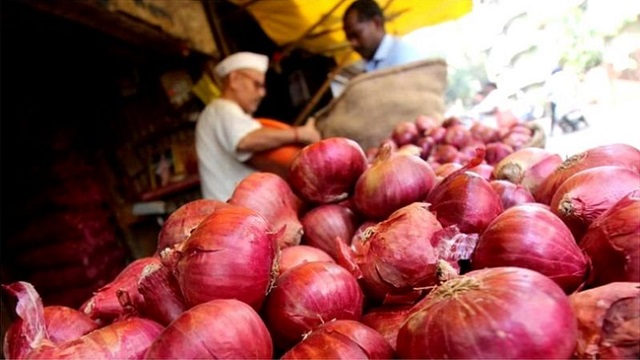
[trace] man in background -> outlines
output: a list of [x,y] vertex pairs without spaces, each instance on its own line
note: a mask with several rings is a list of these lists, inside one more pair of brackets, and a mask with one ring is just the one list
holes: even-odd
[[384,16],[381,8],[375,0],[356,0],[348,7],[343,16],[343,30],[352,48],[365,60],[364,69],[367,72],[420,60],[424,57],[418,51],[399,38],[386,33]]
[[215,71],[223,80],[222,95],[207,105],[200,115],[196,127],[196,147],[202,194],[204,198],[226,201],[230,198],[236,186],[243,178],[260,169],[260,165],[252,159],[254,152],[269,150],[289,144],[306,144],[319,141],[321,137],[315,126],[315,121],[311,118],[304,126],[281,129],[263,127],[260,122],[251,117],[266,94],[265,76],[268,66],[268,56],[247,52],[240,52],[227,57],[215,67]]

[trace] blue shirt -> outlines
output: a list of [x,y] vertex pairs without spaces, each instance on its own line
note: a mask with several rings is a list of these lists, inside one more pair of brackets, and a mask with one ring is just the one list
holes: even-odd
[[365,71],[368,72],[420,60],[424,58],[417,50],[401,40],[402,39],[386,34],[385,34],[372,59],[365,63]]

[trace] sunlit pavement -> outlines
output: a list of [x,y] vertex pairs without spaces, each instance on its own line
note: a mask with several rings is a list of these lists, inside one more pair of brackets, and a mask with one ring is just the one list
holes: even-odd
[[584,110],[589,126],[572,133],[563,133],[559,127],[554,129],[553,136],[549,136],[550,124],[550,118],[536,120],[546,131],[546,149],[559,154],[564,158],[596,146],[617,143],[624,143],[632,145],[640,149],[640,82],[617,80],[612,83],[610,100],[595,104],[591,104]]

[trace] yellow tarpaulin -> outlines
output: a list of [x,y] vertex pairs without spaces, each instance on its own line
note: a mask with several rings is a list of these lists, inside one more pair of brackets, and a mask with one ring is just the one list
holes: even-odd
[[[342,31],[342,15],[353,0],[229,0],[237,5],[244,6],[254,17],[268,36],[276,43],[284,48],[292,44],[314,53],[332,56],[337,56],[348,49],[348,44]],[[419,28],[458,18],[470,12],[472,7],[473,0],[377,0],[383,9],[387,19],[386,28],[388,33],[396,35],[403,35]]]

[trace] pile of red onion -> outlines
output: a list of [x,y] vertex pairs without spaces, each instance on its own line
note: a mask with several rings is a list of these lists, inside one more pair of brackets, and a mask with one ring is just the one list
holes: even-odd
[[229,201],[197,200],[184,204],[167,218],[159,233],[156,253],[133,261],[120,273],[86,300],[79,310],[43,303],[37,291],[27,281],[2,285],[7,298],[16,300],[15,318],[4,339],[4,355],[9,358],[286,358],[637,358],[640,334],[640,150],[622,143],[592,148],[565,161],[545,149],[527,147],[533,136],[530,126],[519,124],[500,129],[450,118],[442,122],[424,116],[399,124],[379,148],[363,150],[356,142],[345,138],[329,138],[303,148],[294,160],[286,178],[260,171],[241,180]]

